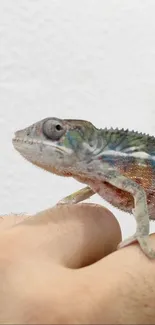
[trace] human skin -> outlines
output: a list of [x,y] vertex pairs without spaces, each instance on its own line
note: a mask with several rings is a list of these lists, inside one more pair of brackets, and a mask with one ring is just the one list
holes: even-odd
[[[98,205],[86,204],[80,204],[69,206],[61,206],[41,212],[33,216],[19,216],[13,215],[1,217],[0,222],[0,324],[8,323],[25,324],[155,324],[155,262],[147,258],[136,243],[116,251],[116,247],[121,240],[121,233],[119,225],[113,214],[108,210]],[[150,235],[151,245],[155,246],[155,235]]]

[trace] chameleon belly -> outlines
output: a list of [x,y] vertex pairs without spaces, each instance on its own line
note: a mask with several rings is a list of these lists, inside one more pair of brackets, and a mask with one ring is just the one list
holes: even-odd
[[[101,184],[97,186],[99,187],[94,186],[93,182],[89,182],[90,187],[94,190],[97,189],[96,193],[97,193],[104,199],[115,207],[123,211],[130,213],[132,213],[132,209],[134,208],[134,200],[132,196],[129,193],[119,189],[115,187],[108,183],[104,182]],[[155,219],[155,192],[147,190],[146,192],[147,196],[147,201],[150,218],[151,219]]]
[[[150,219],[155,219],[155,177],[153,173],[153,169],[149,163],[143,165],[139,165],[122,163],[119,166],[117,163],[117,170],[122,174],[128,178],[131,179],[143,187],[146,193],[147,197],[147,201]],[[76,177],[77,180],[83,183],[87,184],[92,188],[94,192],[98,193],[102,198],[111,204],[115,207],[125,212],[132,213],[132,209],[134,208],[134,200],[133,196],[129,193],[122,190],[106,182],[95,181],[94,179],[89,179],[82,176],[80,177]]]

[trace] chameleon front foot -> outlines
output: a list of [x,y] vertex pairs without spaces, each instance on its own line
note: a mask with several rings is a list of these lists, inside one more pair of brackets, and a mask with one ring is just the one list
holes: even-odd
[[93,195],[95,194],[93,190],[89,187],[87,187],[89,186],[85,187],[79,190],[64,198],[60,200],[57,204],[58,205],[62,205],[67,204],[71,205],[72,204],[76,204],[85,200],[89,198]]
[[136,236],[137,235],[132,235],[134,236],[131,236],[119,243],[118,247],[116,248],[120,249],[124,247],[128,246],[133,243],[137,241]]
[[139,245],[140,245],[141,249],[148,258],[153,259],[155,258],[155,250],[150,247],[149,242],[149,236],[139,236],[136,232],[133,236],[129,237],[121,242],[118,246],[118,249],[128,246],[133,243],[137,241],[138,241]]

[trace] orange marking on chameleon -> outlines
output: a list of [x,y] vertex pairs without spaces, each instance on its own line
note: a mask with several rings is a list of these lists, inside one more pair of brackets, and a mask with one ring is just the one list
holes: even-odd
[[122,174],[123,175],[130,179],[134,180],[135,182],[139,184],[146,190],[152,187],[152,181],[154,177],[152,168],[151,167],[149,164],[145,165],[146,166],[140,165],[130,164],[125,167],[126,168],[120,167],[119,168],[119,169]]

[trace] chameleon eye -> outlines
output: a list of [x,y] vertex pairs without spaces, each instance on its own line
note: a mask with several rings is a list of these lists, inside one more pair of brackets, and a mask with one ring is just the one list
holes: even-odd
[[54,141],[59,140],[65,132],[66,131],[61,123],[61,122],[55,120],[49,119],[50,120],[46,120],[43,125],[43,132],[46,137]]
[[58,123],[55,127],[57,131],[61,131],[62,130],[62,126],[59,124]]

